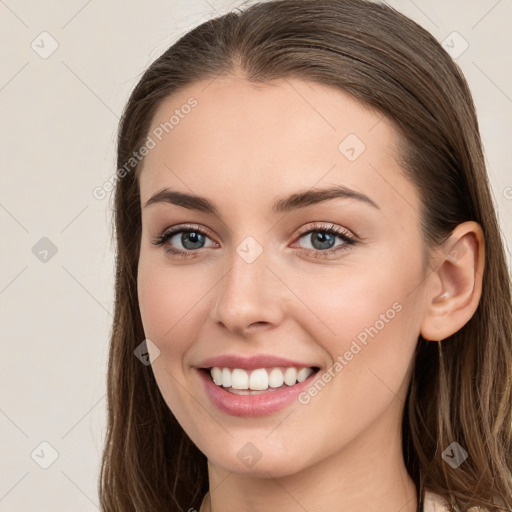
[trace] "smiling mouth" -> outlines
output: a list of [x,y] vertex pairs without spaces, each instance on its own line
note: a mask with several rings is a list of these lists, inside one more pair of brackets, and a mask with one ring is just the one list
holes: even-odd
[[302,382],[312,375],[319,371],[319,367],[304,367],[300,368],[292,367],[283,367],[261,368],[250,370],[237,368],[215,367],[200,369],[208,374],[211,381],[219,387],[230,393],[240,395],[256,395],[288,388],[292,387]]

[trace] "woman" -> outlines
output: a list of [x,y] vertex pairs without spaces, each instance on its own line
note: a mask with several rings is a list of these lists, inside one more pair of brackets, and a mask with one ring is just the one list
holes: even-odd
[[257,4],[204,23],[181,38],[148,68],[130,97],[120,125],[115,205],[117,253],[116,298],[108,377],[109,418],[100,485],[103,511],[198,510],[202,512],[326,510],[428,511],[433,510],[509,510],[512,504],[511,293],[503,246],[489,188],[472,98],[460,70],[429,33],[386,5],[359,0],[280,0]]

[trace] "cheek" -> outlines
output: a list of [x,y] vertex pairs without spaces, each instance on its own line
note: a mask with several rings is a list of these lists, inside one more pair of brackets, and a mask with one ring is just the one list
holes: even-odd
[[342,359],[345,367],[336,373],[345,374],[344,379],[355,379],[370,392],[373,385],[379,385],[379,376],[394,389],[399,388],[411,361],[420,330],[422,310],[422,270],[419,258],[412,258],[413,263],[399,261],[403,256],[391,254],[379,260],[379,266],[367,265],[364,272],[349,268],[342,269],[325,275],[295,281],[294,290],[308,308],[301,317],[302,326],[329,355],[333,363]]
[[187,423],[192,416],[190,411],[193,406],[193,399],[182,390],[187,388],[187,380],[186,356],[191,347],[191,340],[196,338],[195,327],[200,328],[201,322],[197,317],[201,311],[197,304],[201,295],[200,282],[187,277],[187,272],[179,268],[172,269],[153,258],[146,258],[141,254],[137,280],[139,305],[145,336],[157,346],[160,352],[158,357],[153,362],[151,367],[162,395],[169,408],[187,431],[194,426]]
[[[380,269],[363,272],[345,272],[332,275],[329,279],[304,282],[300,292],[311,309],[301,320],[303,329],[308,331],[330,357],[332,361],[323,376],[324,385],[311,386],[301,399],[311,416],[322,417],[322,427],[336,432],[337,445],[341,446],[355,437],[388,411],[401,405],[405,399],[410,367],[419,331],[420,297],[411,292],[410,283],[417,279],[419,269],[412,269],[397,275],[395,280],[383,265]],[[332,440],[324,445],[326,452],[332,449]]]
[[404,308],[411,300],[409,293],[419,281],[418,269],[412,268],[401,273],[395,272],[383,265],[378,267],[365,269],[364,272],[354,268],[336,269],[328,274],[303,277],[294,280],[293,289],[306,308],[303,320],[307,322],[309,328],[317,332],[319,340],[330,340],[331,348],[342,349],[344,343],[358,337],[364,340],[365,329],[375,325],[380,332],[392,323],[396,323],[400,316],[396,310]]
[[[138,273],[138,297],[141,316],[146,337],[150,339],[157,344],[163,355],[175,356],[186,351],[186,344],[188,339],[193,339],[194,326],[199,327],[200,323],[197,316],[201,311],[200,305],[202,297],[205,293],[204,282],[200,279],[192,278],[184,267],[169,268],[159,262],[141,255]],[[179,363],[181,358],[167,357],[166,361],[175,361]]]
[[166,331],[172,326],[169,312],[174,310],[178,302],[173,300],[173,294],[169,292],[168,284],[165,273],[161,272],[159,268],[143,258],[140,258],[137,283],[139,306],[142,320],[146,336],[154,341],[162,339]]

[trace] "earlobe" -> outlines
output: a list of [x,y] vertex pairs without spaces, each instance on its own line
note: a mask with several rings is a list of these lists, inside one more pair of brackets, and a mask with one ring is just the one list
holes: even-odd
[[482,293],[482,282],[485,260],[485,248],[483,232],[479,224],[473,221],[468,221],[458,225],[435,257],[435,270],[428,276],[429,283],[424,315],[421,327],[421,334],[424,339],[431,340],[439,340],[447,338],[459,330],[470,320],[477,308]]

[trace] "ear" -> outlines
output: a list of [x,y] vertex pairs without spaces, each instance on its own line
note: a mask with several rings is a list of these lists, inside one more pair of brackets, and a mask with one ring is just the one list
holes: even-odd
[[473,221],[468,221],[458,225],[452,232],[450,236],[433,258],[434,269],[428,278],[429,284],[426,298],[425,311],[421,326],[421,334],[424,339],[440,341],[448,337],[459,330],[470,320],[477,308],[482,293],[482,280],[485,263],[485,246],[483,232],[480,225]]

